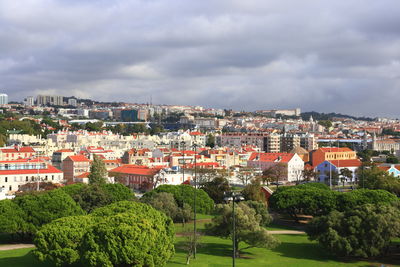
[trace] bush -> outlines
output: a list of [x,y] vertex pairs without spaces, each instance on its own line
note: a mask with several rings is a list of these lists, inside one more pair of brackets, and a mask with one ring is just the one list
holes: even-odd
[[272,221],[272,218],[268,211],[268,209],[265,203],[256,201],[244,201],[246,202],[242,202],[254,210],[255,210],[256,214],[256,215],[260,215],[261,217],[260,225],[266,227],[264,226],[268,226]]
[[194,195],[195,189],[196,191],[196,211],[199,213],[210,214],[214,207],[214,202],[203,189],[196,189],[192,187],[193,186],[185,185],[161,185],[155,189],[145,194],[144,197],[150,197],[152,194],[162,192],[171,193],[174,197],[178,205],[178,206],[182,207],[184,203],[188,204],[193,210],[194,204]]
[[78,264],[85,266],[164,266],[174,253],[174,226],[171,219],[146,204],[128,201],[122,201],[94,210],[90,215],[62,218],[45,225],[38,233],[35,239],[36,250],[35,254],[42,260],[51,260],[56,266]]
[[383,254],[391,242],[391,239],[400,235],[400,217],[399,210],[389,205],[375,205],[367,204],[348,210],[344,212],[334,211],[328,215],[315,218],[309,223],[306,231],[309,236],[310,240],[316,240],[325,248],[333,253],[343,256],[370,257]]

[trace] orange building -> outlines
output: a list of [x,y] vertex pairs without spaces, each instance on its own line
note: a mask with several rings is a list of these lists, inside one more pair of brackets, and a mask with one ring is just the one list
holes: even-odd
[[335,147],[323,147],[316,150],[311,153],[311,159],[313,168],[317,167],[318,165],[326,160],[330,161],[335,160],[337,160],[357,159],[357,157],[356,152],[346,147],[341,148]]

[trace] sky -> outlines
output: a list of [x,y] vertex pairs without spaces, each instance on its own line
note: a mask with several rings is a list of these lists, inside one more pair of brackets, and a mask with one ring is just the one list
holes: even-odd
[[21,101],[27,96],[41,94],[74,96],[102,101],[120,101],[138,103],[171,104],[192,105],[240,110],[278,109],[299,107],[304,111],[335,112],[356,115],[398,117],[398,105],[400,101],[400,0],[342,0],[338,1],[286,0],[204,0],[198,1],[172,0],[0,0],[0,93],[7,93],[11,100]]

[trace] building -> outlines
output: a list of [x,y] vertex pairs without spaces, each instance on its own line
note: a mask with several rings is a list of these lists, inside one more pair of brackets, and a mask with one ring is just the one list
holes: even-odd
[[63,170],[62,164],[63,160],[69,156],[72,156],[76,153],[70,149],[61,149],[54,152],[53,151],[52,160],[52,164],[59,169]]
[[89,159],[82,155],[75,155],[73,156],[69,156],[64,159],[62,163],[64,175],[64,178],[68,184],[75,182],[75,178],[84,174],[90,172],[90,168],[91,162]]
[[0,94],[0,105],[7,105],[8,103],[8,95],[6,94]]
[[[318,181],[324,183],[328,184],[343,183],[343,181],[346,183],[352,183],[356,182],[356,173],[357,169],[361,166],[361,161],[357,159],[346,159],[342,160],[326,160],[315,167],[318,174]],[[340,173],[344,169],[349,169],[352,173],[352,177],[349,179],[341,176]],[[338,177],[339,181],[332,181],[334,180],[329,181],[331,177],[331,173],[336,173],[340,175]]]
[[32,147],[28,146],[23,147],[16,145],[13,147],[0,148],[0,160],[4,161],[5,160],[13,160],[30,158],[36,155],[36,152]]
[[42,161],[37,159],[32,160],[28,159],[21,159],[17,160],[12,160],[0,161],[0,188],[6,192],[13,192],[17,191],[23,185],[27,183],[36,182],[40,181],[43,182],[62,183],[64,178],[63,177],[63,172],[59,170],[53,166]]
[[38,95],[36,101],[38,106],[46,106],[51,105],[60,106],[64,105],[63,96],[55,95]]
[[378,165],[378,168],[387,172],[395,177],[400,177],[400,164],[389,164],[383,163],[385,164]]
[[163,183],[162,179],[161,168],[153,168],[146,166],[129,164],[127,165],[123,165],[109,171],[109,177],[114,177],[114,180],[123,184],[133,189],[142,190],[146,191],[152,189],[158,185],[158,183]]
[[315,168],[320,164],[325,161],[328,160],[328,161],[337,160],[358,159],[357,158],[356,152],[346,147],[341,148],[335,147],[324,147],[316,150],[311,153],[311,158],[312,166]]
[[78,103],[77,101],[78,100],[74,98],[70,98],[68,101],[68,105],[71,106],[76,107]]
[[296,154],[286,153],[252,153],[248,161],[248,167],[264,170],[276,166],[277,164],[281,164],[286,167],[285,173],[286,171],[286,177],[282,177],[280,181],[285,182],[294,182],[302,180],[302,175],[304,168],[304,163],[300,156]]
[[111,111],[107,110],[90,110],[89,113],[89,118],[94,119],[105,120],[111,118],[112,114]]
[[130,109],[132,110],[121,110],[120,115],[122,121],[127,122],[133,122],[138,121],[138,111],[134,109]]
[[25,105],[30,107],[34,106],[35,102],[34,97],[32,96],[28,96],[24,101]]

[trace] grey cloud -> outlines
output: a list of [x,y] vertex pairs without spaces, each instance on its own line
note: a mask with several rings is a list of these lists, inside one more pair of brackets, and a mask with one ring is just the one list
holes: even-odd
[[223,0],[193,1],[179,0],[127,1],[123,0],[101,1],[76,1],[37,0],[21,1],[5,0],[0,2],[0,86],[12,99],[21,100],[23,96],[44,92],[91,97],[95,99],[138,102],[147,102],[152,94],[154,103],[199,105],[250,110],[265,108],[290,108],[299,106],[304,110],[330,111],[373,116],[384,115],[396,117],[399,87],[400,37],[399,33],[400,3],[394,0],[372,1],[299,1]]

